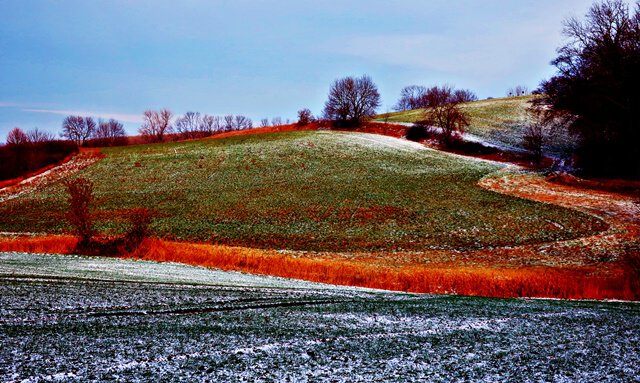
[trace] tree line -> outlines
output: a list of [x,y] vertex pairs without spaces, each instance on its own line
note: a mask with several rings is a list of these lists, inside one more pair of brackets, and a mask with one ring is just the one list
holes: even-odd
[[77,152],[78,148],[73,142],[56,140],[52,134],[35,128],[26,132],[19,128],[14,128],[7,134],[7,144],[0,147],[0,180],[4,180],[16,178],[57,163],[63,160],[67,157]]
[[455,104],[474,101],[478,100],[477,95],[472,91],[468,89],[455,89],[449,85],[427,87],[419,85],[411,85],[404,87],[401,91],[400,98],[394,107],[394,110],[399,111],[427,108],[444,103],[453,103]]
[[233,115],[215,116],[206,114],[202,115],[198,112],[188,112],[172,121],[173,117],[173,113],[169,110],[165,108],[158,111],[148,110],[144,112],[142,125],[139,129],[139,134],[149,142],[162,142],[168,134],[176,134],[181,138],[197,138],[206,137],[217,133],[240,130],[249,129],[253,127],[253,123],[251,119],[243,115]]

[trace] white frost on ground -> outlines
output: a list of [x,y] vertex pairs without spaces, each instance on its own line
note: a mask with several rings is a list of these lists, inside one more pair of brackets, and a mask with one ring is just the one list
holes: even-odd
[[234,382],[392,382],[422,381],[437,382],[528,382],[541,381],[564,382],[584,381],[633,382],[640,376],[640,305],[621,303],[577,302],[542,300],[509,300],[367,292],[360,289],[327,288],[321,285],[220,272],[187,266],[108,259],[88,258],[86,264],[74,256],[7,254],[0,255],[0,382],[78,381],[153,382],[157,381]]
[[231,271],[225,271],[176,263],[158,262],[139,260],[99,257],[92,257],[72,255],[39,254],[8,252],[0,252],[0,276],[25,275],[42,278],[59,277],[139,282],[152,282],[182,284],[190,284],[249,287],[292,288],[326,290],[353,290],[380,291],[378,290],[332,285],[270,276],[255,275]]

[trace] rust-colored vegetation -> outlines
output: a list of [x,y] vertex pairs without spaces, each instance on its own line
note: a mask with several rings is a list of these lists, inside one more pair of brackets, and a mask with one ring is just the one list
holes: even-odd
[[[640,254],[630,255],[619,263],[603,269],[596,267],[481,267],[448,264],[385,266],[363,259],[347,260],[341,257],[317,256],[302,253],[283,252],[217,245],[174,242],[155,239],[146,239],[133,251],[122,254],[122,257],[167,262],[177,262],[186,264],[313,281],[334,284],[420,293],[453,294],[473,296],[504,297],[529,297],[575,299],[611,299],[640,300],[640,284],[638,280],[638,270],[630,266],[639,265]],[[22,236],[0,239],[0,251],[73,254],[78,240],[70,236]]]
[[17,252],[40,253],[73,254],[78,242],[77,237],[68,235],[41,235],[36,236],[26,235],[17,235],[13,236],[0,236],[0,251],[6,252],[11,251]]

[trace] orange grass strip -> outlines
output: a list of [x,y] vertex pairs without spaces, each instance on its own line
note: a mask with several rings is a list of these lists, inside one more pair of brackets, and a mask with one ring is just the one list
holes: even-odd
[[77,238],[73,236],[43,235],[45,236],[21,236],[4,237],[0,236],[0,251],[8,252],[11,251],[19,252],[40,253],[72,254],[74,251],[78,242]]
[[420,266],[388,267],[372,266],[363,262],[299,257],[293,255],[256,249],[203,244],[195,244],[149,239],[131,256],[149,260],[174,262],[261,274],[300,279],[325,283],[421,293],[453,294],[494,297],[535,297],[573,299],[611,299],[638,300],[640,289],[637,282],[629,278],[620,270],[606,274],[588,273],[584,270],[545,267],[516,268],[449,267],[443,268]]
[[[446,267],[408,266],[397,267],[375,266],[362,262],[303,257],[266,250],[218,245],[175,242],[147,238],[135,252],[123,256],[163,262],[172,262],[259,274],[293,278],[325,283],[419,293],[451,294],[507,298],[526,297],[573,299],[607,299],[640,300],[640,284],[637,279],[626,274],[620,270],[610,270],[605,274],[592,269],[575,269],[544,267],[499,268],[459,266]],[[0,239],[0,251],[41,252],[71,254],[78,240],[69,236],[39,236]]]

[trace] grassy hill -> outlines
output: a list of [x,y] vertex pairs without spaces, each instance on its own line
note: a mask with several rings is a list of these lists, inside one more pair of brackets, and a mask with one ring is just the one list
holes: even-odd
[[[513,245],[578,237],[602,229],[604,224],[595,218],[552,205],[536,203],[487,191],[475,185],[480,178],[499,169],[497,165],[475,161],[428,149],[410,142],[371,134],[336,132],[299,131],[104,149],[106,158],[76,174],[90,179],[95,183],[97,228],[103,233],[119,233],[126,229],[128,211],[133,208],[144,207],[154,210],[153,235],[173,239],[203,241],[268,248],[328,251],[416,250],[433,248],[465,250],[490,246]],[[67,197],[62,184],[58,183],[0,204],[0,231],[61,232],[70,230],[64,219]]]
[[[462,104],[462,109],[470,116],[470,125],[466,131],[493,143],[522,149],[522,138],[527,119],[527,110],[535,96],[521,96],[475,101]],[[563,154],[573,147],[574,142],[565,131],[555,130],[545,146],[548,153],[558,155]],[[400,122],[415,122],[423,119],[425,108],[378,115],[375,121]]]

